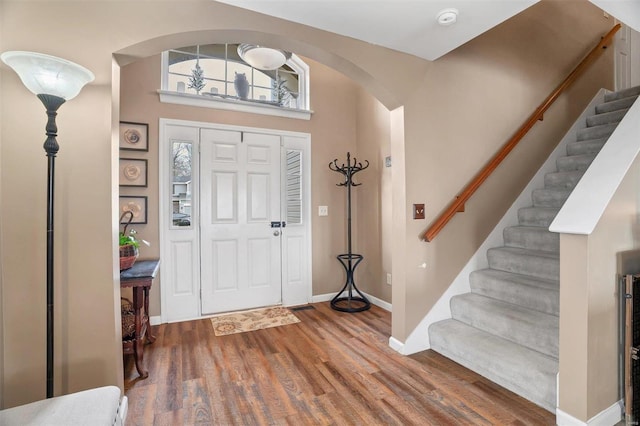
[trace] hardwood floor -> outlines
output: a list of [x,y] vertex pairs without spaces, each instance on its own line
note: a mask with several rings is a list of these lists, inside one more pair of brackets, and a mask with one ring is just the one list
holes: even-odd
[[390,313],[374,306],[369,311],[353,314],[331,311],[328,302],[310,305],[314,308],[295,312],[301,323],[216,338],[209,319],[162,325],[153,328],[158,340],[145,347],[145,363],[149,370],[148,379],[138,380],[132,356],[125,357],[125,392],[129,399],[128,425],[314,425],[318,424],[397,425],[555,425],[554,415],[432,351],[426,351],[406,358],[387,347],[390,330]]

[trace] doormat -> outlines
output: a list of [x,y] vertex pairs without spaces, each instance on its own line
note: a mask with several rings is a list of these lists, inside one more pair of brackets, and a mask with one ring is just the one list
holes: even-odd
[[221,336],[269,328],[301,322],[289,309],[280,307],[267,308],[249,311],[226,314],[211,318],[215,336]]

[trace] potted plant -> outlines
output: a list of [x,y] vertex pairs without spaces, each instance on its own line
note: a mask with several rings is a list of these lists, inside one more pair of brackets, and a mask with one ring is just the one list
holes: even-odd
[[125,211],[120,218],[120,223],[122,223],[125,216],[129,215],[129,219],[125,225],[123,230],[119,235],[120,271],[131,268],[134,264],[139,254],[139,248],[141,242],[148,246],[148,242],[137,237],[137,233],[134,229],[130,229],[127,233],[127,228],[133,218],[133,213],[130,211]]

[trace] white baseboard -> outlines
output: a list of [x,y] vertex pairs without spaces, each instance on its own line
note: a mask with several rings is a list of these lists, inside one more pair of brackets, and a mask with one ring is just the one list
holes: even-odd
[[622,400],[616,402],[611,406],[601,412],[586,422],[579,420],[558,408],[556,411],[556,422],[558,426],[611,426],[615,425],[622,420],[623,404]]
[[162,324],[162,321],[161,316],[151,316],[149,319],[150,325],[153,325],[151,326]]
[[401,354],[404,354],[404,343],[395,338],[391,336],[389,339],[389,346],[394,350]]
[[[392,304],[369,294],[362,292],[372,304],[377,306],[387,311],[392,312]],[[312,303],[317,303],[330,301],[335,297],[335,293],[326,294],[316,295],[312,296]],[[344,293],[340,296],[346,296],[346,292],[342,292]]]
[[123,396],[121,400],[120,405],[118,409],[118,415],[120,416],[122,423],[123,426],[125,426],[128,413],[128,398],[127,396]]

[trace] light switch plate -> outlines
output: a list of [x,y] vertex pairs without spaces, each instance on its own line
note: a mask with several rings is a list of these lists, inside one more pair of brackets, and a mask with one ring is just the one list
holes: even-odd
[[318,206],[318,216],[328,216],[328,206]]

